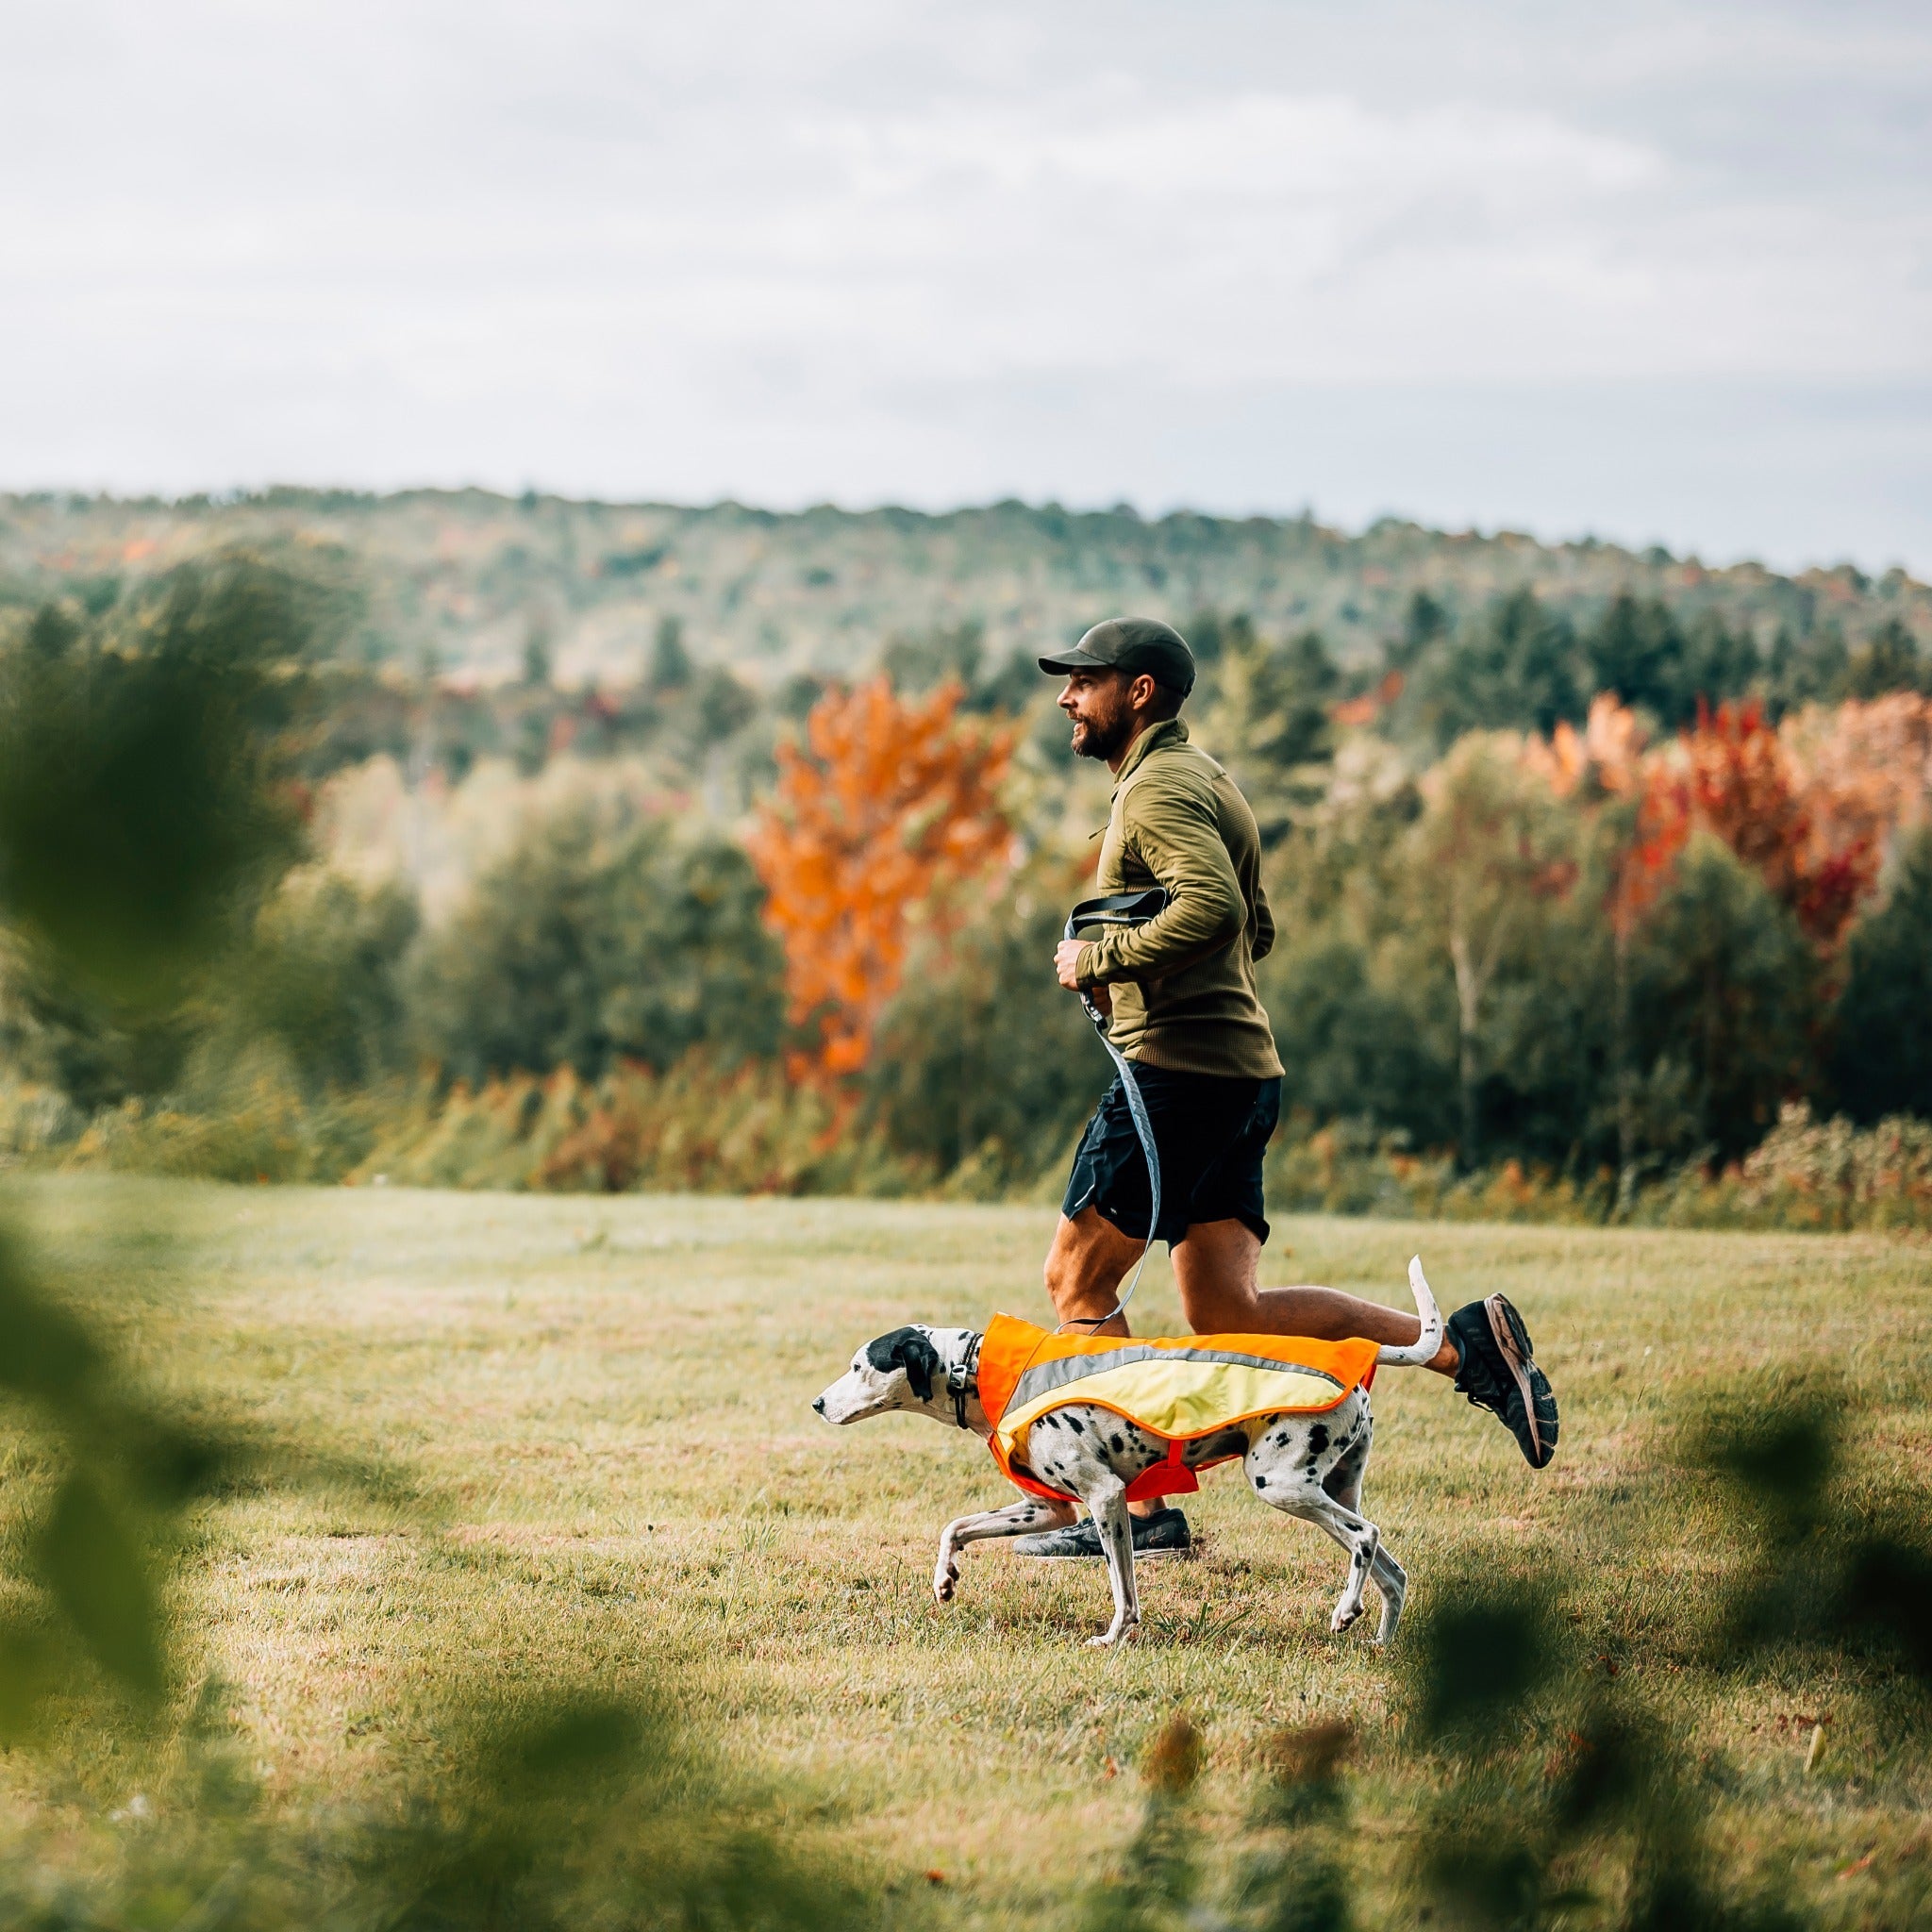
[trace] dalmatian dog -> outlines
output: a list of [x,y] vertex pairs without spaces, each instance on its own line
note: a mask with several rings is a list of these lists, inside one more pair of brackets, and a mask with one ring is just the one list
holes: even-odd
[[[1324,1412],[1265,1414],[1189,1444],[1184,1457],[1190,1468],[1240,1456],[1254,1493],[1285,1513],[1314,1524],[1342,1547],[1350,1558],[1346,1582],[1329,1623],[1339,1635],[1362,1616],[1365,1587],[1373,1580],[1382,1604],[1374,1643],[1387,1644],[1396,1633],[1407,1593],[1407,1574],[1382,1544],[1378,1529],[1360,1514],[1361,1490],[1374,1434],[1369,1391],[1359,1386]],[[1074,1500],[1058,1501],[1027,1494],[1004,1507],[962,1516],[944,1525],[931,1587],[941,1605],[953,1600],[964,1546],[1068,1524],[1084,1506],[1098,1529],[1111,1585],[1114,1617],[1106,1632],[1088,1641],[1092,1647],[1110,1648],[1137,1636],[1140,1612],[1125,1491],[1138,1474],[1168,1455],[1168,1443],[1108,1407],[1074,1399],[1035,1420],[1026,1440],[1027,1463],[1039,1481]],[[841,1426],[899,1410],[968,1428],[984,1440],[992,1432],[974,1382],[978,1332],[914,1324],[879,1336],[857,1352],[847,1372],[814,1400],[813,1409]],[[1444,1323],[1416,1257],[1408,1276],[1423,1327],[1417,1343],[1379,1349],[1379,1365],[1408,1368],[1428,1363],[1441,1346]]]

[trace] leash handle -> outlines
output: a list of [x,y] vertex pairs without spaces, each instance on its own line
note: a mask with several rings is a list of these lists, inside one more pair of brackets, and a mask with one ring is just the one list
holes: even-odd
[[[1061,1323],[1056,1333],[1073,1324],[1093,1328],[1124,1311],[1135,1292],[1158,1230],[1161,1206],[1161,1179],[1159,1160],[1150,1116],[1130,1063],[1111,1041],[1108,1018],[1084,988],[1079,995],[1104,1046],[1116,1066],[1149,1174],[1151,1201],[1149,1232],[1126,1291],[1119,1295],[1115,1308],[1099,1318],[1072,1318]],[[1079,927],[1095,924],[1127,926],[1145,924],[1167,907],[1167,891],[1158,886],[1138,891],[1101,896],[1076,904],[1065,924],[1064,939],[1074,940]]]

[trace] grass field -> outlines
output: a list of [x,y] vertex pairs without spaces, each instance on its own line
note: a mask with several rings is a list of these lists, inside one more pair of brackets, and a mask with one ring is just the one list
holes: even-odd
[[[173,1240],[164,1274],[194,1344],[152,1367],[271,1433],[379,1458],[416,1482],[421,1504],[263,1490],[202,1508],[182,1574],[192,1675],[220,1679],[271,1799],[295,1808],[379,1790],[431,1748],[433,1687],[581,1672],[619,1691],[670,1671],[677,1703],[697,1732],[777,1790],[801,1831],[858,1851],[926,1916],[1003,1925],[1055,1918],[1130,1837],[1141,1799],[1136,1762],[1172,1712],[1189,1711],[1208,1741],[1199,1828],[1215,1844],[1237,1840],[1265,1740],[1317,1716],[1354,1722],[1359,1875],[1370,1901],[1397,1913],[1417,1792],[1402,1725],[1400,1661],[1324,1630],[1343,1563],[1327,1541],[1260,1507],[1228,1471],[1189,1502],[1204,1549],[1195,1562],[1143,1569],[1144,1641],[1119,1656],[1083,1650],[1108,1608],[1102,1572],[969,1553],[958,1603],[939,1609],[926,1586],[939,1524],[1001,1490],[982,1447],[910,1417],[835,1432],[807,1406],[861,1340],[908,1319],[975,1324],[995,1306],[1036,1318],[1050,1209],[819,1201],[557,1198],[92,1183],[48,1184],[32,1197],[46,1238],[80,1256],[79,1227],[164,1228]],[[1857,1453],[1874,1484],[1924,1489],[1932,1471],[1932,1247],[1905,1240],[1632,1233],[1294,1219],[1278,1225],[1265,1278],[1324,1282],[1400,1303],[1407,1255],[1420,1248],[1445,1307],[1500,1287],[1524,1307],[1565,1407],[1560,1459],[1536,1475],[1497,1426],[1424,1374],[1382,1377],[1366,1508],[1412,1575],[1412,1606],[1470,1564],[1557,1572],[1590,1663],[1683,1723],[1701,1756],[1714,1832],[1729,1857],[1783,1862],[1792,1890],[1850,1924],[1902,1895],[1928,1857],[1932,1777],[1910,1706],[1847,1665],[1794,1655],[1779,1669],[1737,1672],[1690,1640],[1721,1563],[1659,1460],[1672,1425],[1708,1391],[1774,1364],[1824,1365],[1858,1406]],[[139,1767],[107,1751],[58,1790],[16,1759],[3,1776],[29,1807],[120,1805]],[[1175,1324],[1171,1280],[1157,1262],[1134,1313],[1145,1333]],[[138,1349],[161,1320],[144,1302],[125,1314]],[[1826,1741],[1807,1776],[1806,1748],[1821,1716]]]

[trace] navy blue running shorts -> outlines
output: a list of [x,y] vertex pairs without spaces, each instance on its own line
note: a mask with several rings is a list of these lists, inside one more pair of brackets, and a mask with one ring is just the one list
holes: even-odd
[[[1265,1243],[1270,1229],[1264,1213],[1262,1162],[1279,1115],[1281,1080],[1228,1078],[1163,1069],[1135,1062],[1134,1073],[1151,1120],[1162,1175],[1162,1213],[1155,1238],[1176,1244],[1193,1224],[1233,1219],[1241,1220]],[[1090,1206],[1133,1240],[1147,1240],[1151,1202],[1148,1168],[1119,1077],[1096,1108],[1076,1151],[1061,1210],[1070,1219]]]

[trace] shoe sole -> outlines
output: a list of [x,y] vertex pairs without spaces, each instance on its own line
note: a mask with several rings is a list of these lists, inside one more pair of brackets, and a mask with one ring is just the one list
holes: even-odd
[[1532,1373],[1541,1379],[1554,1406],[1553,1392],[1534,1363],[1532,1345],[1520,1315],[1504,1296],[1498,1294],[1486,1298],[1484,1308],[1492,1338],[1518,1388],[1523,1404],[1525,1422],[1535,1452],[1529,1458],[1533,1467],[1541,1469],[1548,1464],[1557,1444],[1555,1436],[1545,1445]]

